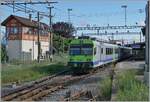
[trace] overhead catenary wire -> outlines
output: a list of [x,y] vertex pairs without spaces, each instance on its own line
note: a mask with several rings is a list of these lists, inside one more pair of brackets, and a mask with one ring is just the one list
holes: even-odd
[[[19,2],[15,3],[16,4],[14,5],[27,4],[32,4],[30,5],[35,4],[47,4],[50,3],[48,4],[54,3],[58,3],[56,2],[47,2],[49,1],[45,2],[37,1],[39,2]],[[1,3],[1,5],[13,5],[14,3],[12,2],[9,2],[5,3]]]
[[[18,10],[19,8],[19,11],[22,11],[26,13],[30,13],[41,12],[39,11],[29,7],[25,6],[27,4],[24,4],[16,5],[14,2],[13,7],[11,6],[13,5],[6,5],[12,8],[14,8]],[[9,3],[7,1],[4,2]],[[29,12],[26,12],[27,11]]]

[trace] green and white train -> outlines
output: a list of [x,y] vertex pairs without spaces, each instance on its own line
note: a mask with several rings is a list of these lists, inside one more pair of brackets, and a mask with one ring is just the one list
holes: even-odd
[[70,66],[76,74],[77,73],[85,73],[89,71],[89,69],[90,69],[102,66],[102,65],[118,61],[119,60],[127,58],[131,56],[132,54],[132,49],[129,47],[119,46],[119,45],[107,43],[102,41],[98,41],[98,40],[87,37],[80,37],[80,38],[72,40],[70,44],[69,53],[69,59],[68,66]]

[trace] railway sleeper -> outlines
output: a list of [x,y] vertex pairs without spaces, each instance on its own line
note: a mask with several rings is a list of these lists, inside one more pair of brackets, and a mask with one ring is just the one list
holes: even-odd
[[34,101],[38,100],[43,97],[57,90],[62,88],[62,86],[57,86],[55,87],[54,87],[48,90],[48,89],[40,92],[40,93],[37,94],[23,101]]

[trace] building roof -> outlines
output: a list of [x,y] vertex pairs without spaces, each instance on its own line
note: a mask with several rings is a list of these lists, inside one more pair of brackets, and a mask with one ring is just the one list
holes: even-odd
[[145,42],[136,42],[138,43],[128,44],[124,46],[132,47],[134,49],[141,48],[145,46]]
[[[28,18],[26,18],[14,15],[10,15],[9,17],[4,20],[1,24],[2,26],[6,26],[6,25],[9,21],[10,20],[13,18],[20,22],[22,24],[26,26],[33,27],[38,27],[38,22],[33,20],[31,20]],[[44,29],[48,29],[49,27],[47,24],[40,22],[40,27]]]

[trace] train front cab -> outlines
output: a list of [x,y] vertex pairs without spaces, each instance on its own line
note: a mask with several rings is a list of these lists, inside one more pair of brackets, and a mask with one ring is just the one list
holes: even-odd
[[84,44],[80,45],[70,45],[69,55],[70,55],[69,61],[68,63],[68,67],[69,65],[71,69],[75,72],[79,73],[83,73],[87,71],[87,70],[92,68],[93,66],[93,55],[94,51],[93,48],[93,44]]

